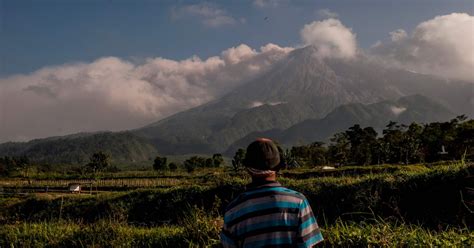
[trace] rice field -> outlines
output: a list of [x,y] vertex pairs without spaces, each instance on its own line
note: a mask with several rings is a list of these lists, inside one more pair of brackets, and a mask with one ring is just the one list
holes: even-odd
[[[62,178],[57,174],[49,178],[44,175],[28,178],[0,178],[0,247],[214,247],[219,247],[218,236],[225,206],[244,189],[250,178],[242,171],[234,171],[229,168],[215,168],[188,173],[181,171],[159,173],[153,172],[122,172],[114,174],[102,174],[92,179],[84,177],[72,178],[68,175]],[[279,181],[286,186],[304,193],[313,207],[326,239],[321,247],[473,247],[474,234],[472,230],[474,225],[473,164],[447,163],[434,166],[429,165],[350,167],[327,171],[318,168],[281,171]],[[83,194],[69,194],[67,188],[72,182],[85,185]],[[93,185],[94,194],[89,194],[88,185]]]

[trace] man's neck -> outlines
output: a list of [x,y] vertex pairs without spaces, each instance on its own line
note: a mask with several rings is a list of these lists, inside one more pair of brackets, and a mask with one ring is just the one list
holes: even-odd
[[270,175],[269,176],[263,177],[252,177],[252,183],[270,182],[272,182],[276,181],[276,173]]
[[258,188],[264,186],[272,186],[277,187],[281,186],[276,180],[276,175],[274,174],[273,176],[259,177],[252,177],[252,181],[251,183],[247,185],[247,189]]

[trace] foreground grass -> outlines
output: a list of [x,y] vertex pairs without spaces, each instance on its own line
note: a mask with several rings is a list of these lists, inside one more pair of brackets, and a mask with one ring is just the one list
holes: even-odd
[[[180,178],[200,185],[190,185],[105,193],[97,195],[63,195],[35,194],[24,196],[10,196],[0,197],[0,247],[202,247],[219,245],[218,237],[223,209],[227,203],[243,190],[248,180],[245,176],[214,172],[200,175],[196,178]],[[320,223],[327,223],[322,229],[326,240],[322,246],[331,247],[474,247],[474,235],[472,231],[473,217],[462,204],[459,193],[466,187],[467,179],[474,171],[474,164],[448,164],[434,167],[416,166],[396,167],[397,171],[386,171],[386,167],[375,167],[362,173],[351,174],[345,171],[343,176],[334,175],[319,177],[318,170],[290,173],[279,179],[284,185],[302,192],[306,195],[320,219]],[[366,218],[367,214],[390,219],[391,222]],[[190,206],[195,207],[188,213]]]
[[[136,227],[124,224],[103,221],[92,224],[80,224],[61,222],[6,225],[0,228],[0,247],[174,247],[200,247],[219,246],[218,234],[219,230],[219,222],[211,219],[201,219],[200,222],[188,222],[178,226],[166,226],[150,228]],[[320,246],[329,247],[474,247],[474,233],[466,229],[450,229],[438,232],[427,230],[417,226],[400,223],[396,224],[380,221],[374,223],[362,222],[340,222],[321,228],[326,241]]]
[[181,239],[184,229],[176,226],[172,227],[143,228],[124,225],[108,222],[101,222],[94,224],[84,225],[64,222],[50,223],[25,223],[14,225],[6,225],[0,228],[0,247],[153,247],[168,247],[173,246],[180,247],[185,244]]
[[370,222],[345,222],[339,221],[335,224],[324,228],[323,232],[326,239],[325,246],[330,247],[474,247],[474,232],[467,229],[448,229],[436,232],[431,230],[428,230],[416,225],[409,225],[401,223],[394,224],[379,220],[374,223]]

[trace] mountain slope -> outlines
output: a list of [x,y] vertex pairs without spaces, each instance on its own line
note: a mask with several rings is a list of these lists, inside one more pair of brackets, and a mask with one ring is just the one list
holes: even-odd
[[162,151],[169,154],[182,154],[195,152],[204,153],[222,152],[231,144],[251,133],[275,129],[285,129],[304,120],[321,118],[340,105],[351,103],[369,104],[386,100],[392,100],[404,96],[415,94],[422,94],[435,99],[457,114],[473,115],[474,103],[473,84],[462,82],[451,82],[446,80],[402,70],[384,67],[361,55],[353,60],[321,59],[314,55],[317,50],[310,46],[295,50],[264,74],[234,90],[221,98],[201,106],[177,114],[140,129],[134,130],[135,134],[148,139]]
[[289,128],[284,130],[272,130],[264,132],[254,132],[239,140],[232,144],[226,152],[226,154],[233,154],[237,148],[244,147],[258,137],[269,137],[274,139],[287,146],[306,144],[316,141],[327,141],[334,133],[343,131],[355,124],[363,126],[371,126],[380,132],[391,120],[403,124],[409,124],[413,122],[422,123],[427,123],[437,121],[446,121],[456,116],[451,111],[442,105],[431,99],[421,95],[413,95],[411,96],[403,97],[395,101],[382,101],[378,103],[370,104],[366,105],[358,103],[339,106],[325,117],[321,119],[309,119],[296,124]]
[[120,132],[116,133],[108,132],[103,133],[83,134],[78,134],[67,136],[33,140],[28,142],[12,142],[0,144],[0,156],[26,156],[32,161],[40,163],[50,163],[55,164],[59,163],[76,164],[83,164],[88,162],[90,156],[94,153],[101,151],[112,155],[112,163],[117,163],[145,161],[150,160],[158,154],[156,148],[146,140],[129,132]]

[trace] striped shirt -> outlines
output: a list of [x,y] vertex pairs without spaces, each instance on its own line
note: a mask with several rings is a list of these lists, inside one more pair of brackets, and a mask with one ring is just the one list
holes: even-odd
[[253,185],[230,203],[226,210],[224,217],[224,225],[221,234],[221,242],[224,247],[312,247],[323,240],[318,224],[310,206],[304,195],[298,192],[283,187],[277,182],[268,182],[263,182],[258,185]]

